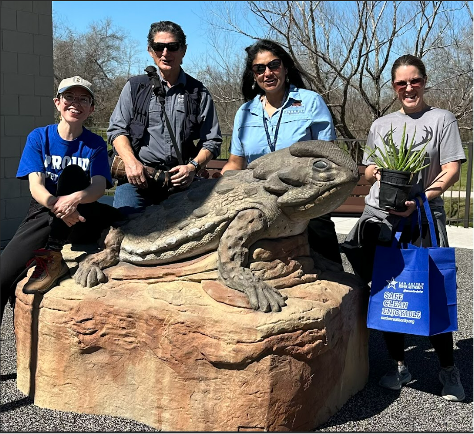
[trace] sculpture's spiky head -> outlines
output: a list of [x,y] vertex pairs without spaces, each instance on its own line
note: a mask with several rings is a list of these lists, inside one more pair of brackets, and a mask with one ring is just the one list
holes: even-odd
[[264,188],[269,192],[278,196],[277,203],[285,214],[290,218],[297,221],[308,220],[333,211],[344,202],[351,192],[359,179],[357,166],[348,153],[332,142],[322,141],[305,141],[295,143],[289,147],[261,157],[249,164],[248,168],[253,170],[253,175],[256,179],[265,180]]

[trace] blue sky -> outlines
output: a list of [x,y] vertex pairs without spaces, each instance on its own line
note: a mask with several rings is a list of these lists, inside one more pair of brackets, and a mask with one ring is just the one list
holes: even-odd
[[[146,40],[150,24],[157,21],[166,20],[175,22],[181,26],[187,37],[188,50],[183,65],[184,69],[193,60],[206,55],[209,48],[207,33],[207,23],[199,17],[205,16],[204,9],[205,5],[211,5],[219,2],[187,1],[52,1],[53,20],[63,20],[68,26],[81,32],[86,31],[89,23],[107,18],[111,19],[114,25],[128,32],[131,38],[138,42],[137,50],[141,50],[147,65],[150,59],[146,51]],[[250,44],[251,39],[240,37],[242,48]]]

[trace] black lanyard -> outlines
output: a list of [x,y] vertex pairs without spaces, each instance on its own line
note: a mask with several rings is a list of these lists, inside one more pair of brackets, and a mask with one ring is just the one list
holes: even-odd
[[284,101],[285,103],[287,97],[287,93],[285,93],[282,103],[280,112],[275,131],[273,143],[271,142],[270,135],[268,130],[267,121],[265,114],[265,109],[262,104],[263,118],[263,123],[265,130],[267,138],[267,141],[270,148],[271,152],[274,152],[275,150],[278,134],[280,124],[283,112],[284,106]]

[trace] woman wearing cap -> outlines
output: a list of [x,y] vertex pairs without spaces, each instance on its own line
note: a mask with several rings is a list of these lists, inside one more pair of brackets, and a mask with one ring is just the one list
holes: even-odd
[[119,216],[118,211],[113,208],[96,202],[104,193],[107,184],[111,182],[106,143],[102,138],[83,127],[83,123],[94,110],[94,96],[91,83],[77,76],[61,80],[57,94],[53,101],[61,117],[60,123],[34,129],[28,136],[17,173],[18,179],[28,179],[32,199],[26,216],[14,236],[2,252],[1,259],[1,317],[9,297],[14,295],[15,285],[25,273],[28,267],[27,263],[35,264],[35,269],[22,290],[26,293],[45,293],[58,283],[60,279],[68,275],[69,270],[62,257],[61,250],[68,239],[78,239],[81,243],[95,241],[99,238],[101,232],[111,221]]
[[[305,73],[299,70],[290,55],[278,44],[270,40],[263,39],[246,48],[247,56],[241,84],[241,89],[245,102],[239,109],[235,117],[229,159],[221,171],[245,169],[250,162],[267,153],[288,147],[297,142],[311,140],[333,141],[336,137],[332,117],[320,94],[306,88],[302,78],[307,78]],[[329,213],[309,221],[308,228],[309,244],[313,250],[329,259],[342,265],[337,235]]]

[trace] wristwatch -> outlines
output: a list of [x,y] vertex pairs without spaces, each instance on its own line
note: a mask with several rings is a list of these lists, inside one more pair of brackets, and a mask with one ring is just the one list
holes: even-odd
[[191,164],[195,167],[195,172],[198,173],[201,169],[201,165],[193,159],[193,160],[188,161],[190,162],[188,163]]

